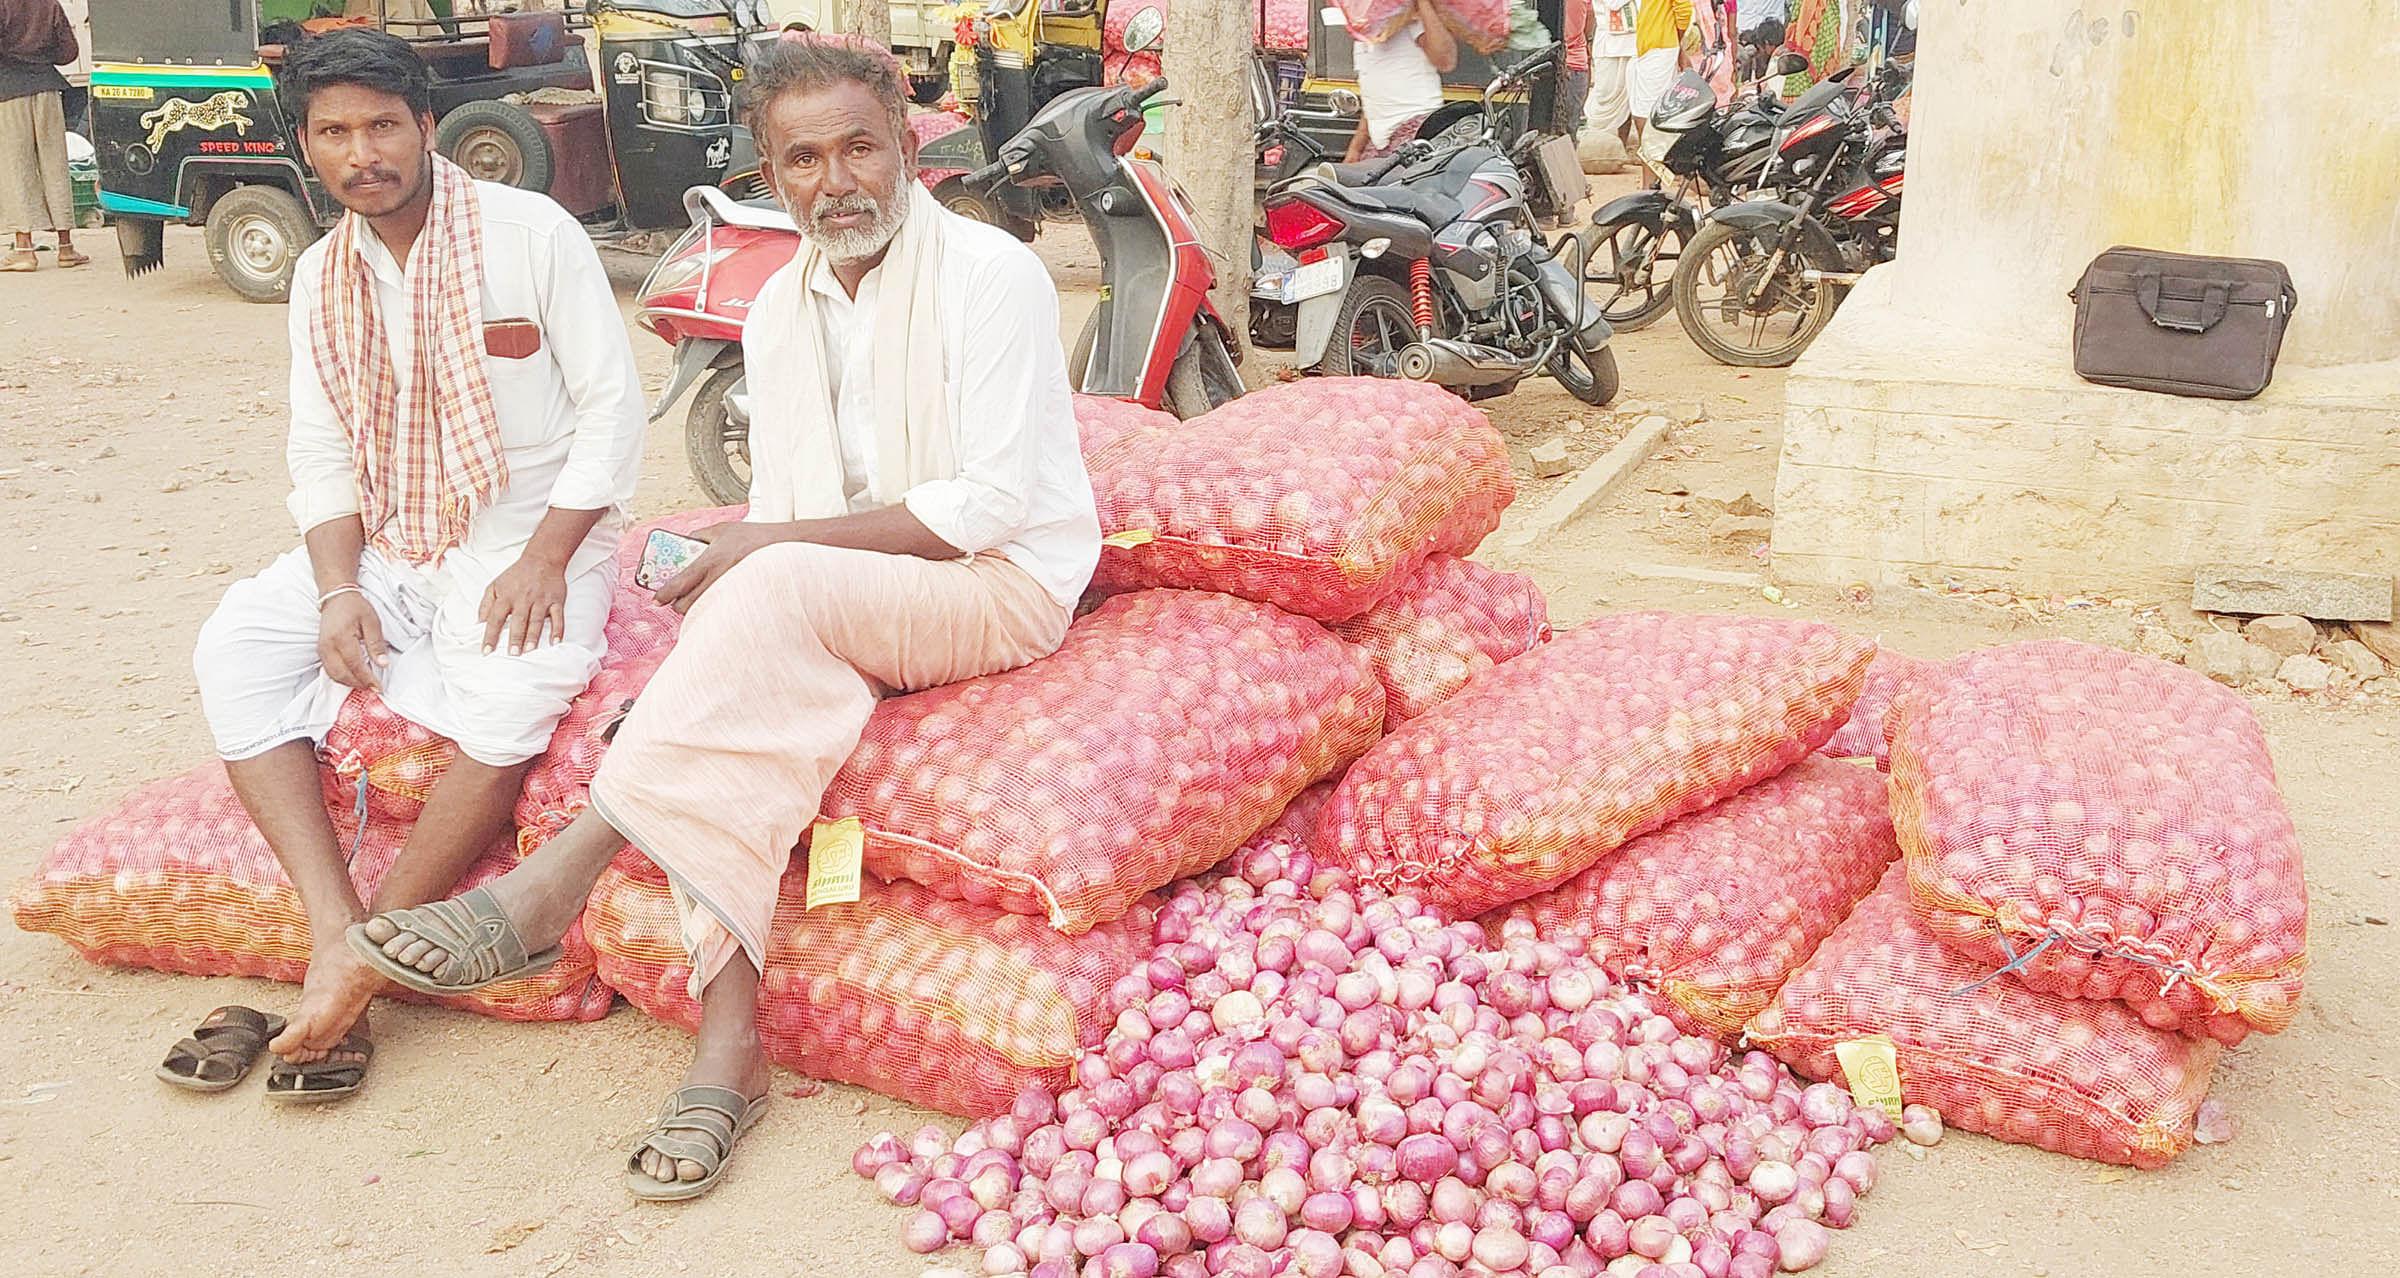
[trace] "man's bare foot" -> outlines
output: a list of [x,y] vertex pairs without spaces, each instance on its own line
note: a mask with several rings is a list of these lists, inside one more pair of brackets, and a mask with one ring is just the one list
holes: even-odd
[[[713,1085],[731,1089],[752,1100],[765,1094],[771,1084],[772,1070],[762,1044],[754,1032],[711,1036],[704,1024],[692,1064],[685,1077],[684,1086]],[[638,1159],[642,1173],[659,1182],[696,1181],[706,1176],[706,1168],[695,1162],[670,1158],[654,1150],[644,1149]]]
[[[485,886],[513,924],[528,953],[537,953],[557,943],[583,910],[593,885],[588,881],[578,883],[538,857],[521,863]],[[366,920],[364,934],[395,961],[432,976],[451,956],[434,942],[401,928],[381,913]]]
[[384,984],[383,978],[354,955],[336,936],[314,949],[304,980],[300,1004],[289,1018],[284,1032],[268,1043],[269,1050],[296,1065],[324,1059],[354,1027],[364,1025],[367,1006]]

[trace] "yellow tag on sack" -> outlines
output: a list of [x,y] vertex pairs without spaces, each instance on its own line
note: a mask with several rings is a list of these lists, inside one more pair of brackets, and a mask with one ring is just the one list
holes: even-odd
[[1900,1118],[1903,1106],[1895,1046],[1887,1036],[1876,1036],[1835,1044],[1836,1056],[1854,1099],[1860,1105],[1881,1108],[1896,1121]]
[[1157,535],[1151,529],[1129,529],[1102,538],[1103,545],[1124,549],[1129,549],[1152,543]]
[[811,834],[804,908],[812,910],[824,905],[856,902],[860,899],[863,847],[863,829],[858,817],[848,817],[836,821],[815,823]]

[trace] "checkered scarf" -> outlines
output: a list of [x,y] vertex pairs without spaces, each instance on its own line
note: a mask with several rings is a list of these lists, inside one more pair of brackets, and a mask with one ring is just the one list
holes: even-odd
[[345,214],[330,233],[314,326],[316,366],[324,388],[352,444],[354,474],[369,542],[413,564],[430,563],[463,540],[473,509],[500,492],[508,479],[498,421],[484,360],[480,292],[485,257],[474,181],[461,168],[435,155],[430,213],[402,268],[409,292],[411,371],[403,395],[376,301],[374,278],[360,251],[372,228],[355,212]]

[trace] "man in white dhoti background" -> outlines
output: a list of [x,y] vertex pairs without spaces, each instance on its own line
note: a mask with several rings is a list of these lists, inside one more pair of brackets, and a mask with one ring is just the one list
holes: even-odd
[[366,916],[326,809],[314,750],[352,689],[375,689],[394,712],[453,740],[459,749],[372,902],[374,909],[418,903],[450,890],[466,867],[509,827],[525,770],[599,666],[624,516],[638,473],[644,410],[628,337],[594,247],[575,220],[545,196],[473,180],[434,152],[427,65],[399,38],[352,28],[312,37],[291,49],[280,89],[317,177],[348,213],[297,262],[289,312],[291,509],[306,544],[230,590],[200,634],[194,661],[204,710],[236,791],[300,894],[313,944],[300,1004],[273,1043],[272,1095],[313,1100],[354,1092],[373,1053],[364,1011],[384,981],[341,942],[346,929]]
[[748,519],[707,530],[710,546],[658,594],[688,615],[676,647],[625,719],[591,786],[592,807],[508,875],[450,901],[382,914],[348,934],[363,956],[396,981],[427,992],[465,991],[545,964],[613,856],[629,841],[668,874],[702,1014],[693,1064],[627,1162],[627,1187],[641,1199],[695,1198],[716,1183],[736,1142],[765,1108],[771,1071],[757,1027],[761,965],[788,860],[881,695],[1010,669],[1055,651],[1099,556],[1099,528],[1073,417],[1054,288],[1040,259],[1006,232],[946,211],[917,183],[902,71],[887,51],[848,36],[792,33],[756,53],[742,86],[766,181],[803,231],[803,251],[760,290],[743,341],[751,381],[753,478]]

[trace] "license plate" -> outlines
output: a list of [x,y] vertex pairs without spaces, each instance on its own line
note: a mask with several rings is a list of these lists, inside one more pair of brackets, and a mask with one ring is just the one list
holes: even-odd
[[1290,273],[1283,286],[1283,300],[1290,304],[1341,290],[1345,283],[1345,260],[1339,257],[1329,256],[1321,260],[1303,264]]

